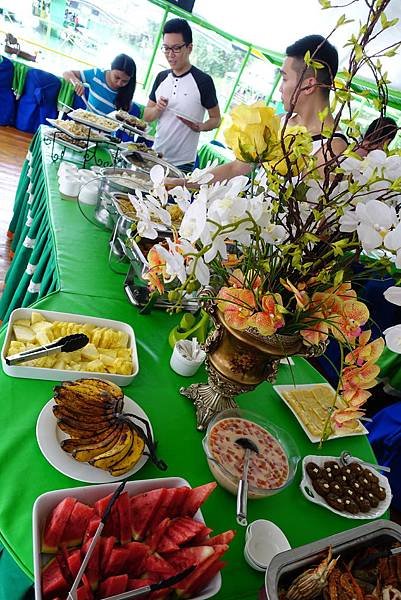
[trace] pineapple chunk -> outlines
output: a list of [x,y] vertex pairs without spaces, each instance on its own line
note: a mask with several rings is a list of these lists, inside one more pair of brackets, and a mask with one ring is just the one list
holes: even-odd
[[127,360],[129,360],[132,358],[131,349],[132,348],[119,348],[117,351],[117,355],[119,358],[123,358]]
[[11,341],[9,346],[7,356],[8,356],[19,353],[25,350],[25,343],[20,341],[12,340],[14,341]]
[[46,332],[53,327],[53,324],[47,321],[40,321],[32,324],[32,329],[37,333],[41,332],[42,331]]
[[66,368],[65,361],[61,359],[58,359],[54,365],[53,369],[64,370]]
[[26,327],[30,327],[31,324],[29,319],[18,319],[13,322],[13,325],[17,325]]
[[105,367],[113,367],[114,361],[115,359],[107,354],[100,352],[99,355],[99,357]]
[[86,363],[85,367],[87,371],[92,372],[105,372],[106,370],[101,360],[97,359]]
[[40,345],[49,345],[50,343],[50,341],[45,331],[40,331],[36,333],[36,338]]
[[99,353],[97,349],[93,343],[89,343],[83,348],[82,348],[80,352],[83,359],[86,360],[94,360],[99,358]]
[[34,331],[29,327],[28,327],[21,325],[13,325],[13,329],[15,337],[17,341],[28,342],[32,342],[36,339],[36,335]]
[[43,321],[45,321],[45,317],[41,314],[36,312],[32,312],[31,315],[31,325]]

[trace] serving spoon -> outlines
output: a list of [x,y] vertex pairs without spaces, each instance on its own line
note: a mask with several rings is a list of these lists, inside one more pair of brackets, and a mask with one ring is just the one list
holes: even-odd
[[[349,451],[342,451],[340,456],[340,460],[343,465],[346,466],[350,463],[354,461],[355,459],[351,454]],[[384,466],[379,465],[367,462],[360,459],[356,459],[365,466],[373,468],[380,471],[389,472],[391,471],[390,467]]]
[[235,443],[245,450],[242,476],[238,483],[237,498],[237,516],[236,514],[237,523],[242,526],[247,526],[247,511],[248,489],[248,470],[251,457],[251,453],[259,454],[259,450],[255,443],[248,438],[243,437],[235,440]]

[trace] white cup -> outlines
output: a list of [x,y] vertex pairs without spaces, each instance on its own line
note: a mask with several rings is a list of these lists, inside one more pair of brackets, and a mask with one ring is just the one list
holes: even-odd
[[[174,347],[172,355],[170,361],[170,365],[173,370],[178,374],[184,376],[190,376],[194,375],[204,361],[206,357],[206,353],[202,350],[200,350],[196,360],[190,360],[182,355],[176,342]],[[190,340],[182,340],[178,343],[188,347],[188,351],[190,351],[192,344]]]
[[59,190],[61,194],[72,197],[78,197],[81,185],[80,179],[78,177],[68,176],[67,175],[60,178],[59,183]]
[[92,182],[81,185],[79,193],[79,201],[85,204],[93,205],[97,204],[98,194],[98,184],[97,180]]
[[58,175],[59,179],[62,177],[66,176],[67,174],[72,175],[76,175],[78,172],[78,168],[73,164],[66,162],[62,161],[64,162],[61,162],[58,170]]

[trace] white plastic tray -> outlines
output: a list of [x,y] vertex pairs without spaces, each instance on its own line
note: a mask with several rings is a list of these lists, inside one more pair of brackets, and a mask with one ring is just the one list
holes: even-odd
[[[309,455],[304,457],[302,464],[302,470],[303,476],[300,484],[300,488],[305,498],[314,503],[324,507],[334,513],[343,517],[353,519],[372,519],[380,517],[386,512],[390,505],[392,497],[391,488],[387,478],[378,471],[371,467],[367,467],[378,477],[380,485],[386,489],[386,496],[385,500],[379,502],[378,508],[371,508],[370,512],[354,514],[343,511],[339,511],[333,508],[314,490],[311,479],[306,471],[305,467],[308,462],[313,462],[321,468],[326,461],[332,461],[341,462],[339,457],[313,455]],[[353,462],[362,462],[357,457],[353,457]]]
[[[113,320],[68,313],[48,311],[26,308],[20,308],[14,310],[11,314],[4,343],[1,353],[1,359],[4,372],[13,377],[37,379],[44,379],[53,381],[74,380],[81,378],[97,378],[109,380],[121,386],[125,386],[130,384],[138,373],[139,367],[135,335],[131,326],[123,322]],[[12,325],[15,320],[26,319],[30,319],[32,312],[36,312],[42,314],[45,319],[49,321],[64,321],[78,323],[86,323],[93,324],[100,327],[107,327],[122,331],[128,334],[129,338],[129,346],[132,352],[133,366],[133,372],[129,375],[68,370],[62,370],[46,368],[26,366],[22,363],[19,365],[10,366],[6,364],[5,357],[10,343],[13,338],[13,332]]]
[[[85,141],[89,138],[87,135],[82,136],[71,133],[67,127],[64,127],[58,123],[56,119],[47,118],[48,123],[53,127],[69,136],[73,139],[78,140]],[[90,134],[89,140],[93,142],[97,141],[99,142],[103,141],[104,142],[108,142],[107,138],[95,132],[91,131]],[[65,121],[66,123],[69,121]]]
[[[114,125],[113,123],[113,119],[109,119],[108,117],[103,117],[99,116],[99,120],[93,121],[85,118],[85,114],[81,114],[83,109],[77,109],[67,114],[69,118],[77,122],[98,130],[109,133],[113,133],[120,128],[120,122],[116,120]],[[102,124],[100,120],[104,118],[109,122],[110,125]]]
[[[79,146],[73,143],[73,141],[70,142],[66,140],[62,139],[56,136],[54,139],[55,143],[70,149],[76,152],[80,153],[84,153],[89,149],[93,148],[96,145],[92,142],[90,142],[84,147]],[[47,134],[46,132],[46,137],[51,140],[53,139],[53,133],[49,132]],[[80,140],[75,140],[78,141],[82,141]]]
[[[80,487],[52,491],[43,494],[36,499],[33,508],[33,551],[35,586],[35,600],[42,600],[41,587],[41,567],[51,556],[41,554],[41,534],[47,518],[52,509],[67,496],[73,496],[82,502],[93,503],[99,499],[113,492],[120,483],[102,484],[94,486]],[[177,477],[133,481],[127,481],[125,489],[130,496],[162,487],[173,488],[186,486],[191,487],[185,479]],[[202,594],[192,600],[205,600],[217,594],[221,586],[221,576],[219,572],[204,590]],[[199,509],[195,516],[196,519],[204,523],[202,514]]]
[[[315,386],[324,386],[330,388],[335,394],[335,391],[329,383],[325,382],[319,382],[321,383],[301,384],[297,384],[294,386],[293,384],[277,385],[273,385],[273,387],[282,400],[291,411],[297,420],[310,441],[314,443],[320,442],[321,437],[312,434],[281,392],[294,391],[294,389],[309,389]],[[328,440],[343,437],[349,437],[368,434],[368,431],[359,420],[360,427],[360,431],[353,431],[337,432],[331,435],[327,438]]]

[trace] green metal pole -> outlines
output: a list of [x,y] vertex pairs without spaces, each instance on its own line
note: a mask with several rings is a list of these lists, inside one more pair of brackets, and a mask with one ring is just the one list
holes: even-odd
[[277,73],[274,80],[272,88],[269,95],[266,97],[265,101],[267,106],[269,105],[271,101],[279,82],[281,78],[281,75],[280,70],[277,70]]
[[152,53],[149,65],[144,79],[143,85],[143,89],[147,89],[154,62],[155,57],[160,45],[161,40],[163,35],[163,30],[165,23],[167,19],[168,12],[169,12],[167,7],[164,12],[163,16],[156,39]]
[[244,70],[249,58],[252,48],[253,47],[249,46],[248,49],[241,66],[236,79],[234,83],[230,94],[223,111],[225,113],[227,112],[230,106],[236,90],[236,88],[239,82]]

